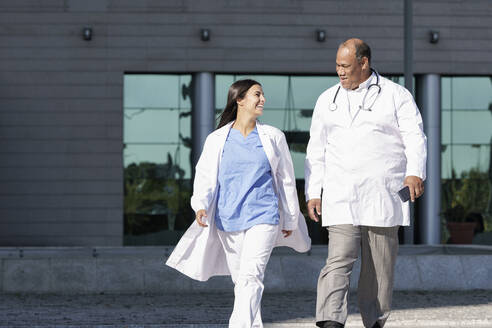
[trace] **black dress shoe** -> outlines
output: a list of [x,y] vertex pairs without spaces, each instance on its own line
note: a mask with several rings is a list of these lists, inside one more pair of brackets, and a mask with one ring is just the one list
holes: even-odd
[[316,322],[316,325],[321,328],[344,328],[344,325],[338,322],[329,320],[327,321],[320,321]]
[[377,321],[372,327],[373,328],[381,328],[381,327]]

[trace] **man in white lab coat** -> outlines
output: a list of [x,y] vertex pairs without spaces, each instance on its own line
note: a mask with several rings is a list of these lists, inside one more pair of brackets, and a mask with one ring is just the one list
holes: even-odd
[[310,219],[318,221],[322,214],[322,225],[327,227],[329,235],[328,259],[319,276],[316,317],[318,327],[344,327],[347,316],[347,300],[350,276],[355,261],[361,252],[361,271],[358,286],[358,302],[365,327],[383,327],[389,315],[392,294],[394,269],[398,248],[398,227],[409,225],[409,204],[400,199],[398,191],[407,186],[412,201],[421,196],[424,190],[426,154],[426,143],[421,116],[412,96],[405,88],[381,76],[371,68],[371,54],[369,46],[360,39],[349,39],[339,46],[336,59],[336,70],[341,82],[320,94],[314,109],[306,158],[305,173],[306,184],[305,191]]

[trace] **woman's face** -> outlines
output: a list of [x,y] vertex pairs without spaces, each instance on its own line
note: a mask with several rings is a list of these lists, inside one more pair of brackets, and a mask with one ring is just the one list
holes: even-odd
[[238,110],[253,116],[257,117],[262,115],[264,107],[265,99],[263,91],[261,85],[253,85],[247,92],[243,99],[237,100],[238,106]]

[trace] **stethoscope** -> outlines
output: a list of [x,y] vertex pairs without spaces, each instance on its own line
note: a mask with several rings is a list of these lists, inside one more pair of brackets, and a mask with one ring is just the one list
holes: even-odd
[[[372,111],[371,107],[373,106],[377,98],[377,97],[381,91],[381,88],[379,84],[380,79],[379,78],[379,74],[376,70],[371,68],[371,72],[375,73],[377,79],[375,85],[374,83],[369,85],[363,98],[361,106],[359,106],[359,109],[361,109],[365,111]],[[371,105],[367,108],[364,106],[367,95],[368,95],[371,88],[377,88],[377,93]],[[330,111],[334,111],[337,110],[338,106],[337,107],[336,101],[338,94],[341,88],[341,86],[339,85],[332,102],[329,106]]]

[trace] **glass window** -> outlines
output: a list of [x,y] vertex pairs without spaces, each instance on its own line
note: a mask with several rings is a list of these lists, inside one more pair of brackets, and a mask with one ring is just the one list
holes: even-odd
[[191,189],[190,141],[191,137],[191,103],[187,93],[192,75],[152,75],[126,74],[124,80],[124,149],[123,153],[124,173],[124,245],[174,245],[189,225],[193,217],[189,204]]
[[[443,230],[443,241],[448,242],[457,242],[450,232],[455,229],[449,223],[453,221],[468,221],[475,226],[466,242],[483,243],[487,231],[492,231],[492,174],[491,155],[492,133],[492,77],[443,77],[441,81],[442,95],[442,192],[442,205],[446,226]],[[465,231],[457,231],[463,236]]]
[[442,142],[443,146],[442,169],[442,179],[451,179],[453,169],[458,177],[474,168],[484,171],[488,170],[490,158],[489,151],[492,134],[492,87],[491,78],[487,77],[443,77],[441,82],[442,92]]
[[442,77],[442,106],[443,110],[477,110],[482,111],[488,109],[488,108],[492,102],[491,85],[490,77]]

